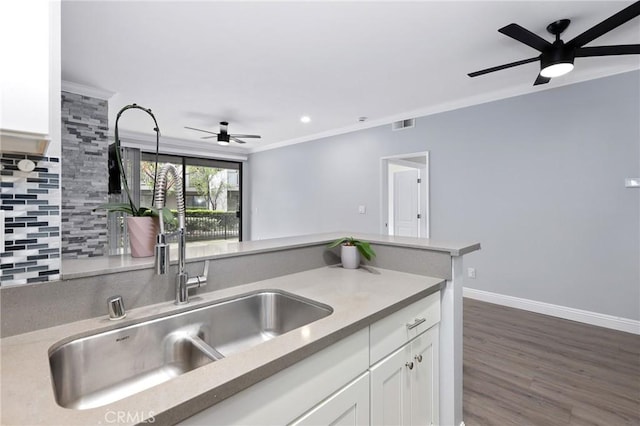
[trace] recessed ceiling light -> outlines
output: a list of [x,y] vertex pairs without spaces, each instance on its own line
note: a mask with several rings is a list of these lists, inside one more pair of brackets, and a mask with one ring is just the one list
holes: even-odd
[[300,121],[303,123],[308,123],[312,120],[311,119],[310,117],[305,115],[300,118]]

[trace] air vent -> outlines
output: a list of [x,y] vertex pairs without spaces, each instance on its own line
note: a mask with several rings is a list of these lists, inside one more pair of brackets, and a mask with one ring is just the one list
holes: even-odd
[[415,119],[411,118],[411,119],[402,120],[398,121],[392,123],[392,130],[394,131],[406,129],[415,127]]

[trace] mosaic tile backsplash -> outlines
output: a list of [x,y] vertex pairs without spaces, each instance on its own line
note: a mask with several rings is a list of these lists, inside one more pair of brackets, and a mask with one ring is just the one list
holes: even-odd
[[[60,228],[61,224],[60,213],[60,158],[8,153],[0,153],[0,209],[4,211],[5,220],[4,250],[0,255],[0,286],[51,281],[60,279]],[[32,172],[23,172],[18,169],[18,162],[24,159],[32,160],[36,166]]]

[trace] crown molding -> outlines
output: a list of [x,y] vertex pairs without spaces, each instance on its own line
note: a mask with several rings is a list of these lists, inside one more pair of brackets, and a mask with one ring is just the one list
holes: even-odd
[[106,90],[68,81],[62,80],[61,85],[61,90],[67,92],[104,100],[109,100],[116,92]]

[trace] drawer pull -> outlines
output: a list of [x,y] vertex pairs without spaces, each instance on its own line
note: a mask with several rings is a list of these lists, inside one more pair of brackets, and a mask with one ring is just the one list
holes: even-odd
[[419,363],[421,363],[423,359],[422,355],[417,355],[413,358]]
[[405,363],[405,366],[409,368],[411,370],[412,370],[414,366],[413,362],[409,362]]
[[414,323],[406,325],[408,330],[410,330],[418,326],[426,321],[426,319],[425,318],[421,318],[419,319],[415,319]]

